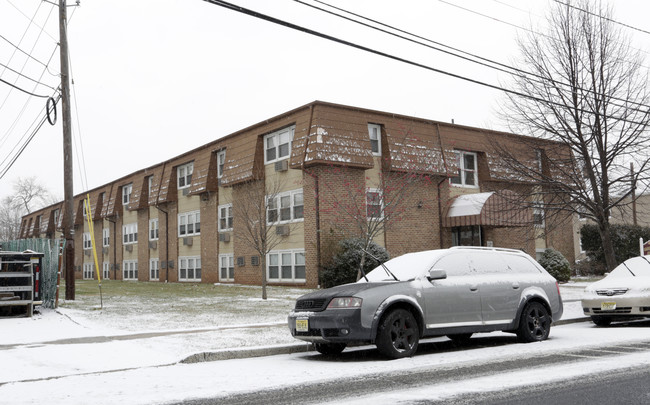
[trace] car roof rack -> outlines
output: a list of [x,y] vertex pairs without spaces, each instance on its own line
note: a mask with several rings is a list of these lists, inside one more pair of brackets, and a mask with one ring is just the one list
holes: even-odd
[[525,253],[523,250],[517,249],[506,248],[496,247],[470,246],[454,246],[449,249],[461,249],[476,250],[495,251],[499,251],[515,253]]

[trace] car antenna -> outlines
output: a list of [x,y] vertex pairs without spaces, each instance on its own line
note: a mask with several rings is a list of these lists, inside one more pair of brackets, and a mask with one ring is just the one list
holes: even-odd
[[381,260],[366,250],[364,250],[366,254],[367,254],[380,263],[380,264],[384,269],[387,273],[395,279],[395,281],[399,281],[399,280],[384,264]]

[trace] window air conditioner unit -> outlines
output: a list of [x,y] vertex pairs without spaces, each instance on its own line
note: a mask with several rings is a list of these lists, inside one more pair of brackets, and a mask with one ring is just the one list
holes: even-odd
[[183,240],[183,245],[188,246],[192,246],[193,244],[193,238],[191,237],[184,237]]
[[84,251],[84,255],[89,256],[90,256],[90,251],[91,250],[87,249],[85,250]]
[[157,241],[149,241],[149,248],[152,249],[157,249]]
[[133,250],[133,245],[126,245],[125,248],[127,252],[132,252]]
[[282,236],[288,236],[290,232],[289,230],[289,226],[285,225],[278,225],[280,226],[276,226],[276,234]]
[[109,248],[107,247],[103,247],[102,251],[104,255],[105,254],[108,254],[109,252]]
[[187,188],[182,189],[182,194],[183,196],[187,196],[189,193],[189,187],[185,187]]
[[256,266],[260,265],[259,264],[259,256],[251,256],[251,265]]
[[226,233],[220,233],[219,236],[219,241],[222,242],[226,242],[226,243],[230,241],[230,234]]
[[287,171],[288,169],[288,160],[284,160],[276,162],[275,163],[275,170],[276,172],[280,172]]

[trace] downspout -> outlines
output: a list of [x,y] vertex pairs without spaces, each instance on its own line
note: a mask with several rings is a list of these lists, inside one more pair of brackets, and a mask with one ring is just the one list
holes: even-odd
[[163,176],[164,175],[167,162],[164,162],[161,173],[160,178],[158,189],[155,201],[155,205],[156,209],[165,214],[165,282],[169,281],[169,240],[168,217],[168,212],[164,210],[159,207],[159,198],[162,184]]
[[[437,198],[439,225],[439,238],[440,248],[443,248],[443,223],[441,201],[441,186],[446,180],[447,182],[447,177],[445,177],[437,184],[438,198]],[[445,173],[448,174],[448,166],[446,161],[444,149],[440,130],[439,123],[436,123],[436,127],[437,133],[439,139],[440,149],[445,169]]]
[[318,176],[304,169],[308,146],[309,146],[309,137],[311,132],[313,117],[313,112],[314,108],[312,104],[310,107],[310,115],[304,149],[302,162],[301,163],[301,170],[314,179],[315,207],[316,237],[316,248],[317,270],[318,289],[321,285],[321,271],[322,267],[321,258],[321,238],[320,215],[320,201],[319,180]]

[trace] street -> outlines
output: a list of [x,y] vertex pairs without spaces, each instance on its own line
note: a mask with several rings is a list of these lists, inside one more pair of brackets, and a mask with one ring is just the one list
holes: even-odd
[[[204,399],[176,402],[185,405],[200,405],[226,402],[230,404],[271,403],[277,404],[308,403],[367,403],[380,404],[407,403],[430,404],[441,403],[492,404],[525,402],[532,404],[561,403],[585,404],[612,403],[643,403],[648,401],[650,390],[645,382],[650,374],[642,364],[650,360],[650,337],[641,341],[621,343],[616,337],[601,345],[586,347],[577,345],[567,350],[553,351],[525,350],[539,345],[517,345],[514,336],[502,335],[480,335],[462,348],[449,340],[422,343],[414,360],[414,367],[374,372],[369,368],[369,372],[350,378],[344,378],[298,384],[288,384],[275,388]],[[329,357],[310,353],[297,355],[310,368],[316,369],[334,364],[344,368],[369,366],[382,359],[375,349],[360,349],[345,352],[339,356]],[[648,329],[650,322],[639,322],[604,329],[585,324],[584,343],[589,346],[590,336],[617,331],[623,336],[629,330]],[[468,360],[467,355],[474,351],[491,351],[497,354],[500,350],[515,347],[520,349],[515,357],[497,355],[488,359]],[[455,363],[436,365],[435,358],[455,354],[462,360]],[[568,324],[555,329],[570,329],[576,327]],[[416,364],[432,360],[426,367]]]

